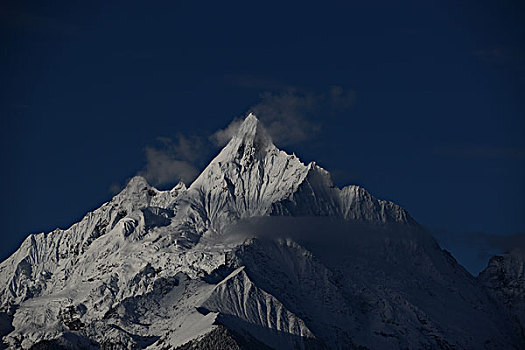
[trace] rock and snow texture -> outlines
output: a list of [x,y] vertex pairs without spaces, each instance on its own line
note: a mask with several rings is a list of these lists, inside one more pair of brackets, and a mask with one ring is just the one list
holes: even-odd
[[[339,190],[333,183],[328,172],[314,163],[304,164],[295,156],[277,149],[256,117],[249,114],[233,138],[188,188],[183,183],[168,191],[158,191],[140,177],[133,178],[122,192],[66,230],[30,235],[13,255],[0,264],[0,328],[4,345],[14,349],[46,348],[183,349],[230,348],[269,349],[376,349],[380,348],[443,349],[519,349],[525,346],[515,321],[522,322],[523,290],[498,281],[519,275],[523,287],[523,268],[495,266],[478,279],[473,278],[418,225],[404,209],[393,203],[376,199],[360,186],[349,186]],[[519,310],[517,315],[500,307],[501,299],[511,310]]]
[[502,306],[515,321],[516,330],[525,338],[525,251],[520,249],[516,249],[508,253],[492,257],[489,262],[487,267],[478,275],[478,280],[488,289],[494,300]]

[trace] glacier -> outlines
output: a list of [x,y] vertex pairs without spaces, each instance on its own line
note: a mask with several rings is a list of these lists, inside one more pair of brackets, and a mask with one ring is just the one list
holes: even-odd
[[249,113],[233,137],[190,186],[180,183],[170,190],[162,191],[151,186],[140,176],[133,177],[120,193],[67,229],[29,235],[16,252],[0,264],[0,327],[3,347],[13,349],[514,349],[525,348],[523,253],[494,257],[485,271],[475,279],[416,222],[405,209],[391,202],[377,199],[360,186],[351,185],[340,189],[334,184],[329,172],[313,162],[305,164],[296,156],[278,149],[256,116]]

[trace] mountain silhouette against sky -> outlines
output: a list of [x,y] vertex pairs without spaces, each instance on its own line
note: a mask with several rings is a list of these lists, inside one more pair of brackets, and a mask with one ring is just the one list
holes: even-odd
[[523,252],[515,251],[494,257],[478,278],[473,277],[404,209],[394,203],[375,198],[362,187],[354,185],[338,188],[327,171],[314,162],[305,165],[298,157],[278,149],[256,115],[248,114],[228,143],[189,186],[181,182],[170,190],[161,191],[149,185],[143,177],[135,176],[120,193],[67,229],[29,235],[16,252],[0,264],[0,317],[3,346],[14,349],[416,349],[519,349],[525,347],[524,326],[525,285]]

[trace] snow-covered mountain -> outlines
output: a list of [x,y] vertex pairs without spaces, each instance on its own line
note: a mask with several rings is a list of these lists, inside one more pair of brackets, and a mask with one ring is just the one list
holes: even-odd
[[[0,328],[5,346],[15,349],[99,348],[106,349],[384,349],[397,348],[422,349],[524,349],[525,341],[513,315],[500,307],[499,296],[486,288],[498,270],[480,282],[467,272],[423,230],[405,210],[394,203],[376,199],[360,186],[335,187],[328,172],[314,163],[304,164],[295,156],[277,149],[256,117],[249,114],[233,138],[188,188],[181,183],[170,191],[158,191],[140,177],[133,178],[122,192],[66,230],[30,235],[13,255],[0,264]],[[523,262],[520,282],[523,287]]]

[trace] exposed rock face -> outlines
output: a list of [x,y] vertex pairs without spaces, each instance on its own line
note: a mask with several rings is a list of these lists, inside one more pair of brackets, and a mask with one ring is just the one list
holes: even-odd
[[511,313],[502,311],[498,305],[500,285],[492,287],[492,277],[481,281],[494,290],[492,296],[423,230],[405,210],[393,203],[376,199],[359,186],[351,186],[339,189],[333,183],[328,172],[314,163],[304,164],[296,157],[277,149],[255,116],[249,115],[233,138],[188,188],[181,183],[169,191],[158,191],[140,177],[133,178],[122,192],[66,230],[30,235],[17,252],[0,264],[0,316],[3,342],[13,349],[79,348],[94,349],[206,349],[210,348],[289,349],[363,349],[367,348],[510,349],[524,347],[523,339],[513,330]]
[[525,251],[519,249],[515,249],[509,253],[495,256],[491,258],[486,268],[478,275],[478,279],[489,291],[492,296],[508,313],[515,322],[516,331],[525,339]]

